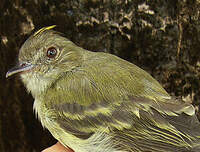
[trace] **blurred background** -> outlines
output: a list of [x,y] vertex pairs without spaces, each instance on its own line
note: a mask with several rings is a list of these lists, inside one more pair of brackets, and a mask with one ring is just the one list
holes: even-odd
[[33,98],[26,91],[18,76],[14,76],[8,79],[4,78],[6,73],[17,61],[17,57],[20,47],[30,34],[44,26],[57,25],[56,30],[63,33],[71,40],[78,45],[86,49],[93,51],[100,51],[112,53],[139,66],[148,72],[160,82],[163,86],[171,95],[180,97],[184,100],[193,104],[197,111],[196,113],[199,119],[200,115],[198,111],[200,102],[200,19],[200,0],[155,0],[153,1],[145,0],[50,0],[0,0],[0,103],[0,152],[38,152],[56,142],[47,130],[43,129],[32,110]]

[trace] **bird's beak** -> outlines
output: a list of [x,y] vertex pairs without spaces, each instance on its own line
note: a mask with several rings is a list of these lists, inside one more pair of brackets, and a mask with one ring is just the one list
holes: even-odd
[[22,63],[20,64],[19,64],[9,70],[6,74],[6,78],[8,78],[8,77],[17,73],[18,73],[30,70],[34,67],[32,64],[28,63]]

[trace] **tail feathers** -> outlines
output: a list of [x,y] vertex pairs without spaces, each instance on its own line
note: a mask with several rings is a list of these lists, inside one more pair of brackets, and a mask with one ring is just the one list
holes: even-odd
[[173,116],[166,116],[165,119],[173,126],[178,130],[193,137],[197,139],[200,139],[200,123],[196,116],[195,115],[191,116],[189,116],[186,114],[182,113],[181,115],[172,117]]
[[184,113],[178,116],[170,116],[162,115],[155,111],[154,110],[154,115],[157,120],[163,123],[151,122],[145,123],[147,122],[141,119],[145,117],[150,114],[145,113],[141,114],[141,118],[137,120],[140,121],[135,123],[132,128],[128,129],[120,130],[115,130],[113,134],[113,140],[117,141],[121,144],[118,144],[119,147],[127,152],[200,152],[200,124],[196,116],[189,116]]
[[180,142],[180,138],[178,142],[174,139],[168,139],[171,138],[166,135],[166,137],[161,137],[165,135],[162,135],[144,134],[133,132],[130,134],[126,134],[123,132],[119,132],[121,133],[117,133],[113,139],[119,141],[120,141],[118,145],[117,149],[121,149],[127,152],[200,152],[200,144],[198,143],[194,143],[196,142],[195,140],[189,141],[184,141],[184,139],[181,140],[183,140],[181,144]]

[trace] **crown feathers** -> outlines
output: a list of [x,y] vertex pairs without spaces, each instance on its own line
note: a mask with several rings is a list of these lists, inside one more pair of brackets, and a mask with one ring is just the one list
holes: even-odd
[[54,25],[50,26],[44,27],[34,33],[33,36],[36,36],[44,32],[44,31],[52,29],[56,27],[56,25]]

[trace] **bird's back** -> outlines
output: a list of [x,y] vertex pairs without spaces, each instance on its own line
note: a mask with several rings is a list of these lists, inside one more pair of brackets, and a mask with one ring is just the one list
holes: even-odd
[[[87,55],[81,66],[75,69],[56,81],[49,90],[45,99],[50,102],[55,111],[57,124],[66,132],[73,135],[75,140],[85,143],[95,151],[98,152],[114,152],[113,148],[119,151],[126,152],[187,152],[192,151],[197,152],[199,149],[200,126],[199,122],[194,114],[194,110],[193,106],[180,100],[172,99],[156,80],[152,78],[149,74],[136,66],[115,56],[102,53],[94,53],[86,51]],[[59,137],[59,140],[67,146],[66,137]],[[78,144],[72,147],[76,152]],[[103,148],[99,151],[98,145]],[[90,142],[94,137],[96,141]],[[109,140],[104,140],[104,138],[109,137]],[[60,100],[53,101],[54,98]],[[82,151],[88,151],[83,148]],[[98,137],[100,133],[101,138]]]

